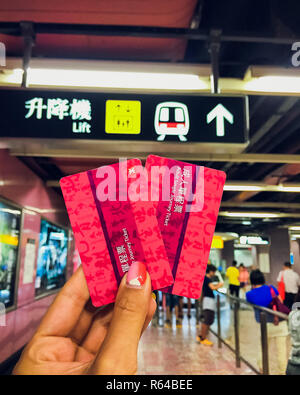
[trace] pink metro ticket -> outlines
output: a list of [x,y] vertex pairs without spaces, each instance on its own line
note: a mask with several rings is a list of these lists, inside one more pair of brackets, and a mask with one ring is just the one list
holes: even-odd
[[150,155],[147,159],[146,164],[149,180],[149,185],[152,189],[151,198],[156,206],[157,212],[157,218],[169,260],[170,265],[174,279],[174,284],[162,291],[191,298],[200,297],[208,259],[226,177],[225,172],[161,157]]
[[113,302],[115,299],[119,284],[123,276],[135,260],[144,262],[150,275],[153,289],[159,289],[170,285],[174,282],[159,228],[153,203],[149,201],[133,201],[128,199],[128,192],[135,180],[135,175],[142,166],[137,158],[106,166],[62,178],[60,183],[75,239],[82,263],[92,302],[96,307]]

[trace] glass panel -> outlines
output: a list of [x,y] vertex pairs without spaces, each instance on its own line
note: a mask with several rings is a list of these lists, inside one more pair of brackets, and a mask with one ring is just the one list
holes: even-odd
[[18,253],[20,229],[21,210],[15,208],[5,203],[0,202],[0,302],[5,304],[6,308],[14,304],[15,286],[17,267]]
[[285,374],[288,360],[291,350],[291,344],[290,337],[288,333],[287,321],[282,321],[276,326],[272,323],[268,323],[268,337],[269,359],[269,364],[270,374],[274,375]]
[[60,288],[64,284],[66,271],[67,257],[68,235],[66,230],[51,223],[45,220],[41,220],[41,229],[39,247],[37,267],[37,272],[35,286],[37,296],[47,292],[53,289]]
[[[220,296],[220,308],[221,332],[221,336],[223,340],[227,343],[228,343],[233,349],[235,345],[234,342],[234,320],[233,311],[230,305],[230,301],[227,295],[225,294],[219,294]],[[217,316],[216,316],[213,324],[211,327],[213,331],[217,333],[218,329],[217,322]],[[217,292],[216,294],[216,299],[217,297]]]
[[246,304],[241,303],[239,310],[239,323],[240,345],[240,355],[253,366],[256,370],[260,371],[262,366],[261,345],[261,332],[260,325],[255,318],[254,309],[250,306]]

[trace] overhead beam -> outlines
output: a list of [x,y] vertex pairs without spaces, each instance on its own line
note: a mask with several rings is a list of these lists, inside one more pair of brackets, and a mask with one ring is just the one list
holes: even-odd
[[[293,126],[290,125],[295,119],[299,115],[299,111],[297,107],[291,114],[287,113],[296,105],[299,100],[299,97],[287,97],[282,104],[271,116],[255,133],[251,139],[247,149],[248,152],[255,148],[255,150],[259,150],[263,144],[267,144],[263,139],[268,133],[268,136],[271,129],[272,133],[271,139],[285,127],[289,126],[290,129],[294,130]],[[285,119],[284,117],[288,114],[288,115]]]
[[[202,41],[207,41],[210,35],[205,31],[201,31],[192,29],[165,27],[143,26],[98,25],[84,24],[49,23],[33,23],[36,34],[84,35],[95,36],[118,36],[164,38],[184,39]],[[291,45],[295,42],[300,41],[300,38],[294,37],[283,37],[248,35],[237,32],[231,35],[222,35],[221,42],[257,43],[283,45]],[[0,33],[8,35],[21,36],[20,22],[0,22]]]
[[[268,154],[236,153],[237,150],[241,150],[242,145],[201,143],[165,143],[157,142],[121,141],[61,139],[42,139],[20,138],[14,139],[0,138],[0,148],[6,148],[10,150],[10,154],[14,156],[23,156],[65,158],[77,158],[112,159],[137,157],[144,160],[150,153],[165,156],[175,159],[197,162],[225,162],[248,163],[269,163],[292,164],[300,164],[300,155],[278,154]],[[216,152],[211,152],[213,148]],[[231,153],[227,152],[231,149]]]
[[[268,186],[270,192],[273,187],[277,187],[281,183],[287,180],[291,177],[299,174],[300,170],[300,164],[287,164],[287,163],[278,169],[276,169],[265,177],[263,181],[264,185]],[[237,202],[242,202],[247,200],[251,198],[261,191],[257,190],[256,192],[255,190],[249,191],[251,190],[245,191],[241,192],[232,198],[232,201]]]
[[[285,126],[280,121],[287,113],[298,101],[298,97],[287,97],[279,108],[266,120],[252,136],[248,146],[246,147],[247,152],[252,151],[255,151],[255,149],[253,150],[253,146],[262,141],[261,146],[264,142],[264,137],[270,132],[271,128],[273,135]],[[227,163],[222,170],[227,171],[233,167],[233,163]],[[256,146],[256,151],[259,150],[259,146]],[[295,111],[295,115],[299,113]],[[274,126],[274,130],[272,129]]]
[[[269,154],[271,155],[261,154],[207,154],[199,152],[198,154],[179,153],[173,154],[169,152],[166,152],[171,159],[184,160],[199,162],[225,162],[248,163],[292,163],[290,164],[300,163],[300,155],[283,155]],[[109,152],[101,152],[96,153],[88,152],[71,152],[73,151],[63,152],[51,151],[43,152],[25,151],[13,150],[9,153],[14,156],[29,156],[46,157],[69,158],[81,158],[116,159],[122,156],[127,158],[137,157],[143,160],[147,158],[148,154],[141,152],[136,152],[135,155],[131,152],[117,152],[113,151]],[[151,152],[154,154],[158,154],[163,155],[163,153]]]

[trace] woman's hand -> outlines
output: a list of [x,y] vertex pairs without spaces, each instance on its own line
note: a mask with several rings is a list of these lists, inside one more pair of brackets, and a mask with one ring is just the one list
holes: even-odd
[[156,304],[151,295],[151,281],[144,264],[139,262],[132,264],[129,271],[124,277],[120,285],[115,303],[100,309],[94,308],[91,304],[87,286],[81,266],[61,290],[46,314],[32,339],[24,350],[19,361],[14,369],[13,374],[120,374],[135,374],[137,370],[137,353],[140,337],[149,324],[156,309]]

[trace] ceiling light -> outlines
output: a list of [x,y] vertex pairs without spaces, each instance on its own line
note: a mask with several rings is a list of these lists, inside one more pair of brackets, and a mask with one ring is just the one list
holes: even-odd
[[278,190],[282,192],[294,192],[299,193],[300,191],[300,186],[290,186],[278,185]]
[[239,237],[239,234],[232,232],[216,232],[215,231],[214,236],[218,236],[222,238],[225,241],[227,241],[235,239]]
[[289,230],[292,231],[300,231],[300,226],[293,226],[289,227]]
[[269,213],[259,212],[261,213],[255,212],[219,212],[219,215],[229,217],[236,217],[241,218],[245,217],[254,218],[275,218],[281,215],[279,214],[273,213]]
[[263,189],[263,187],[254,185],[239,185],[225,184],[224,189],[224,191],[262,191]]
[[[205,90],[209,89],[209,80],[205,81],[195,74],[175,73],[161,73],[118,71],[91,70],[63,69],[29,68],[27,80],[29,86],[34,86],[38,85],[47,86],[89,87],[102,88],[144,89],[175,90]],[[22,69],[14,69],[12,74],[8,75],[6,81],[12,83],[21,83],[22,73]]]
[[276,185],[268,184],[261,182],[252,183],[240,181],[239,182],[233,181],[229,181],[225,184],[224,189],[224,191],[246,191],[263,192],[261,191],[268,192],[283,192],[300,193],[300,185],[295,183],[289,183]]
[[300,77],[290,76],[274,76],[268,75],[270,76],[266,76],[255,78],[245,83],[245,90],[252,91],[260,92],[285,93],[300,93]]
[[268,212],[237,212],[223,211],[219,211],[219,216],[229,217],[240,218],[262,218],[263,220],[267,220],[270,218],[279,218],[283,217],[290,218],[300,218],[300,213],[296,213]]
[[241,245],[265,245],[270,244],[267,242],[269,241],[264,239],[260,236],[241,236],[239,240]]

